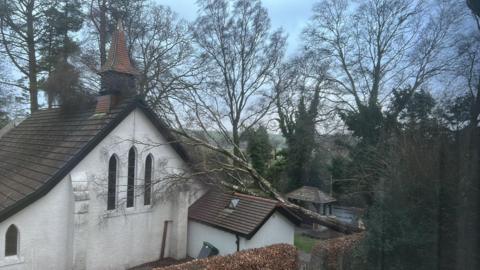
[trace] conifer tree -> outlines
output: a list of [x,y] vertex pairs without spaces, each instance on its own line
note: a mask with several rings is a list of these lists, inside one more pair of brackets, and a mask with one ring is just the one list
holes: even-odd
[[[74,70],[74,66],[68,63],[68,58],[79,51],[79,46],[71,36],[71,32],[76,32],[81,29],[83,22],[83,15],[81,11],[81,5],[79,1],[61,0],[56,5],[51,7],[45,11],[45,15],[47,23],[45,34],[40,40],[41,46],[40,50],[41,56],[39,63],[42,68],[49,76],[40,82],[46,92],[48,97],[48,106],[51,108],[55,100],[60,101],[60,94],[66,94],[69,90],[73,91],[79,85],[78,75]],[[60,90],[59,87],[68,87],[70,88]],[[55,85],[54,80],[60,81]],[[77,85],[71,85],[73,81]],[[64,76],[70,76],[67,78]],[[65,83],[67,81],[70,83]]]
[[261,126],[249,133],[248,136],[248,143],[247,152],[253,167],[262,175],[265,175],[268,164],[272,156],[272,146],[269,139],[269,135],[266,128],[263,126]]
[[308,175],[309,167],[311,163],[313,155],[313,151],[316,147],[315,136],[315,125],[318,114],[318,109],[320,97],[318,88],[308,106],[305,103],[305,96],[301,96],[296,114],[296,121],[294,125],[294,133],[287,137],[288,149],[287,155],[288,161],[289,188],[292,189],[305,185],[309,182]]

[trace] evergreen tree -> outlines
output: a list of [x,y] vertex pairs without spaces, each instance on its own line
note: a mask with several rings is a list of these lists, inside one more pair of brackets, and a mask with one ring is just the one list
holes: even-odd
[[59,60],[50,75],[44,83],[44,87],[49,94],[55,98],[65,111],[73,111],[82,107],[86,107],[90,105],[95,101],[92,95],[82,89],[79,80],[80,75],[73,65],[63,61]]
[[427,128],[432,124],[432,111],[436,104],[435,100],[430,93],[422,89],[422,90],[413,94],[411,98],[406,104],[405,109],[400,113],[399,117],[400,121],[405,121],[409,129],[422,128]]
[[436,113],[439,118],[445,123],[445,126],[458,131],[468,126],[472,120],[472,109],[475,104],[475,97],[470,94],[465,94],[445,101],[436,109]]
[[361,248],[370,269],[454,269],[455,257],[456,237],[457,224],[455,218],[458,207],[457,195],[458,191],[457,181],[460,177],[458,169],[465,160],[459,160],[463,142],[440,132],[444,128],[432,126],[428,129],[411,129],[403,131],[391,138],[389,150],[384,154],[385,166],[379,169],[382,176],[376,188],[375,200],[368,210],[365,220],[368,232]]
[[293,134],[290,134],[287,138],[288,149],[287,154],[288,161],[287,168],[289,179],[289,189],[294,189],[309,183],[309,175],[308,173],[311,163],[313,155],[313,151],[316,147],[315,138],[315,125],[318,114],[319,98],[320,100],[319,90],[316,90],[308,108],[305,102],[305,96],[301,97],[299,102],[296,114]]
[[[48,106],[51,108],[55,100],[60,101],[59,98],[60,91],[53,86],[53,78],[64,80],[57,85],[68,86],[73,82],[79,83],[78,74],[72,71],[73,67],[67,62],[70,57],[79,51],[79,46],[70,35],[72,32],[76,32],[81,29],[83,22],[83,15],[81,9],[81,3],[77,0],[61,0],[54,6],[52,6],[45,11],[45,17],[46,23],[45,34],[40,40],[41,47],[40,49],[41,57],[39,63],[43,70],[47,72],[48,78],[42,81],[41,84],[47,93],[48,99]],[[59,75],[63,76],[74,76],[70,78],[60,78]],[[66,85],[65,81],[70,81]]]
[[269,139],[269,135],[267,130],[264,126],[260,126],[248,134],[248,143],[247,152],[253,167],[258,172],[262,175],[265,175],[270,161],[272,157],[272,152],[273,148],[271,144]]
[[275,153],[274,159],[272,160],[271,165],[268,169],[265,177],[271,182],[273,186],[281,192],[285,192],[289,191],[288,189],[289,183],[289,179],[287,173],[288,163],[287,152],[283,149]]
[[308,182],[307,180],[306,185],[311,186],[315,186],[321,188],[322,190],[329,191],[330,189],[330,183],[325,181],[325,180],[330,178],[328,167],[328,161],[324,153],[317,148],[313,150],[312,157],[308,165],[307,176]]

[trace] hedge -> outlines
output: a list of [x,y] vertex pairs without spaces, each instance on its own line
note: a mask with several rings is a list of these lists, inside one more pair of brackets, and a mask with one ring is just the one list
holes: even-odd
[[308,269],[323,270],[347,270],[351,269],[352,259],[352,252],[355,247],[357,247],[364,237],[364,232],[351,235],[320,241],[313,247],[311,254],[311,259]]
[[223,269],[236,270],[294,270],[298,269],[298,260],[297,251],[294,246],[286,244],[277,244],[262,248],[251,249],[238,252],[232,255],[222,256],[216,256],[198,260],[194,260],[190,262],[173,266],[158,268],[154,270],[178,270],[182,269],[189,270],[219,270]]

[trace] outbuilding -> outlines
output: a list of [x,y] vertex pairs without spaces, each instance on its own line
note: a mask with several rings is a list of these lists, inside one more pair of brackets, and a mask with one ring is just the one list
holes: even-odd
[[227,193],[216,191],[210,191],[190,206],[189,211],[188,234],[188,256],[197,258],[205,242],[208,243],[218,249],[220,255],[225,255],[234,253],[241,250],[262,247],[279,243],[293,244],[295,228],[301,222],[300,218],[287,209],[283,204],[278,201],[259,197],[236,193]]
[[308,209],[316,212],[322,215],[332,215],[332,204],[336,202],[336,199],[327,194],[316,187],[307,186],[303,186],[287,194],[286,197],[291,201],[297,204],[302,205]]

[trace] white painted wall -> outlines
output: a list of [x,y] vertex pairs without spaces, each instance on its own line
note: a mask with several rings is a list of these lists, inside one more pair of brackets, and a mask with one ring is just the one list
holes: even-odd
[[[200,186],[190,181],[172,189],[165,190],[167,177],[171,177],[173,173],[184,171],[188,169],[176,152],[172,149],[150,121],[140,110],[135,110],[121,123],[83,160],[76,167],[71,173],[74,190],[88,193],[88,201],[76,201],[74,256],[75,265],[74,269],[82,270],[109,269],[125,269],[158,259],[160,255],[164,222],[170,220],[172,225],[169,229],[169,241],[164,255],[176,258],[184,258],[186,254],[188,208],[203,192]],[[113,154],[117,155],[119,161],[118,166],[118,209],[110,211],[106,211],[107,169],[109,159]],[[137,153],[136,164],[136,186],[134,207],[126,208],[127,163],[129,150],[134,145]],[[144,206],[143,185],[145,158],[152,153],[154,162],[152,181],[158,182],[154,188],[159,192],[154,192],[155,198],[152,206]],[[80,208],[78,204],[85,204]]]
[[236,242],[235,244],[236,238],[234,234],[226,232],[204,224],[190,220],[188,223],[188,256],[195,258],[198,256],[203,245],[203,242],[208,242],[214,246],[219,250],[219,255],[226,255],[231,254],[237,251]]
[[[201,223],[190,220],[188,223],[188,255],[195,258],[197,257],[202,247],[203,242],[205,241],[210,243],[219,249],[219,255],[226,255],[231,254],[237,251],[236,240],[235,234],[223,231]],[[266,246],[280,243],[293,244],[294,238],[295,225],[280,213],[275,212],[269,219],[257,232],[250,240],[240,237],[240,250],[263,247]]]
[[241,239],[240,244],[240,249],[248,249],[261,247],[280,243],[284,243],[293,245],[294,241],[295,225],[284,216],[276,211],[269,219],[257,232],[250,240],[245,239]]
[[[16,270],[25,269],[60,269],[90,270],[103,269],[125,269],[158,259],[160,254],[164,221],[171,221],[165,255],[177,258],[185,258],[187,251],[187,235],[188,207],[205,192],[203,188],[198,182],[186,181],[166,191],[166,176],[170,176],[175,172],[181,172],[188,169],[176,152],[171,148],[149,120],[140,110],[135,110],[100,143],[49,193],[15,215],[0,223],[0,269]],[[119,208],[111,211],[106,211],[107,170],[109,158],[113,153],[119,157],[118,172],[118,196]],[[137,148],[136,171],[136,198],[134,207],[125,209],[128,151],[133,144]],[[154,157],[154,172],[151,181],[158,181],[152,207],[143,205],[143,182],[145,157],[151,153]],[[3,258],[6,228],[13,222],[20,230],[20,254],[18,258]]]
[[[62,181],[46,195],[21,211],[0,223],[0,270],[6,270],[41,269],[57,270],[71,269],[71,260],[69,260],[71,252],[71,246],[68,245],[73,223],[73,200],[72,196],[71,185],[69,181]],[[19,229],[19,251],[18,256],[5,257],[5,235],[8,228],[12,223]]]

